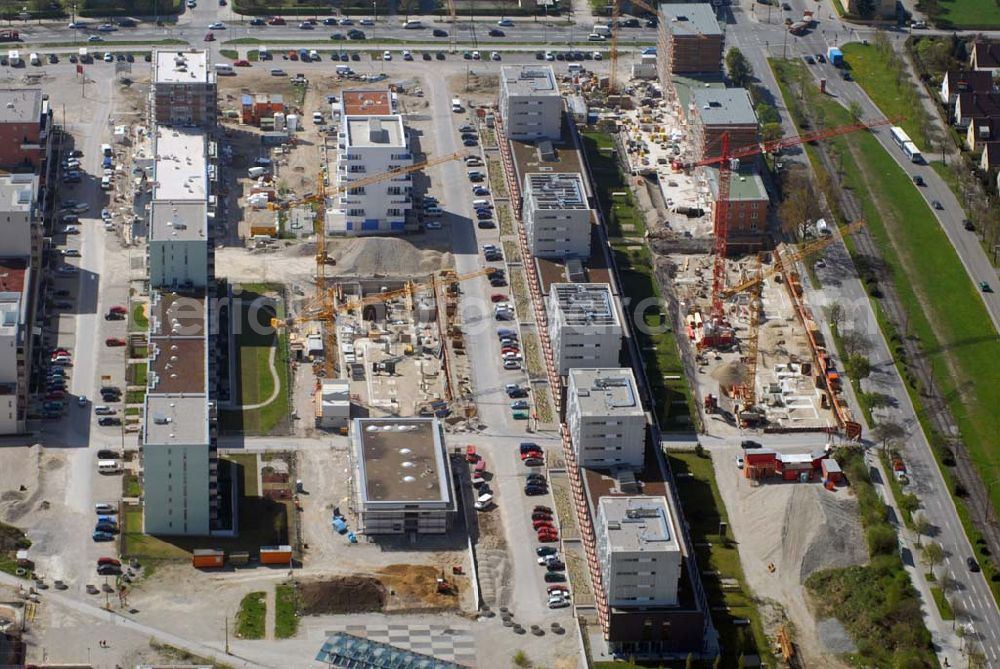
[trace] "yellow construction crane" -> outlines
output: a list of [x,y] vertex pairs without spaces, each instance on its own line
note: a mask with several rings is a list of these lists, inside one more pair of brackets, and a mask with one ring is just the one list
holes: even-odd
[[455,51],[457,24],[457,15],[454,0],[447,0],[449,14],[451,22],[451,27],[449,34],[450,51],[453,52]]
[[[757,255],[756,267],[752,277],[721,292],[722,300],[743,292],[748,292],[750,297],[748,305],[748,330],[745,355],[746,374],[743,383],[735,392],[742,398],[743,406],[740,413],[747,414],[756,407],[756,373],[759,349],[759,332],[761,309],[761,298],[764,280],[781,272],[785,266],[789,266],[827,246],[839,237],[835,233],[802,244],[784,256],[779,251],[774,254],[774,266],[765,273],[761,262],[761,254]],[[864,222],[858,221],[839,228],[840,235],[845,236],[861,228]]]

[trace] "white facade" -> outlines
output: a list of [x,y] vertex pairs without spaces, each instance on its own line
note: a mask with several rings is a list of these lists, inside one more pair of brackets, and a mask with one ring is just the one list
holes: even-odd
[[552,67],[548,65],[524,65],[520,66],[505,66],[501,68],[499,107],[507,138],[520,140],[557,139],[561,138],[563,103]]
[[609,284],[585,283],[550,284],[548,303],[549,325],[554,361],[561,375],[566,375],[572,368],[603,368],[620,366],[622,327],[616,303]]
[[150,534],[165,535],[208,535],[210,530],[209,451],[206,444],[178,444],[167,446],[145,447],[143,455],[144,476],[144,532]]
[[590,254],[592,212],[589,207],[582,177],[579,173],[565,174],[531,173],[525,176],[524,195],[522,214],[529,246],[534,256],[542,258],[566,259],[574,257],[589,258]]
[[350,388],[348,379],[330,379],[322,382],[320,397],[320,404],[319,427],[326,429],[338,429],[346,426],[350,418]]
[[[414,163],[402,117],[398,115],[376,116],[345,116],[341,124],[338,137],[339,147],[335,182],[336,186],[410,166]],[[334,199],[326,215],[327,233],[351,236],[369,234],[403,233],[406,228],[407,213],[411,208],[412,174],[407,174],[345,191]]]
[[580,466],[598,468],[621,467],[642,468],[644,461],[646,419],[632,370],[627,368],[607,369],[573,369],[569,371],[566,405],[566,418],[572,441]]
[[189,286],[202,288],[208,285],[209,277],[209,245],[206,241],[207,215],[205,201],[186,202],[155,200],[151,207],[148,248],[150,285],[154,287],[174,287]]
[[14,173],[0,176],[0,257],[22,257],[27,258],[33,255],[33,239],[39,232],[37,228],[36,196],[38,185],[38,177],[29,173]]
[[598,558],[609,605],[618,608],[662,606],[676,606],[678,602],[678,584],[681,574],[682,556],[676,528],[673,522],[666,501],[663,497],[641,496],[606,496],[599,499],[596,525]]

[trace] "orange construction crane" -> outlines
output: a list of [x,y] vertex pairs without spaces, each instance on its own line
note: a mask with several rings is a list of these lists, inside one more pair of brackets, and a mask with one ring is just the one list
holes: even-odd
[[741,159],[754,157],[763,153],[775,153],[785,148],[810,142],[828,139],[860,130],[892,124],[898,120],[884,118],[872,121],[865,121],[811,132],[792,137],[732,149],[729,144],[729,133],[724,133],[721,138],[721,150],[719,155],[687,163],[675,162],[672,167],[677,171],[685,171],[704,166],[717,166],[719,170],[718,195],[714,209],[713,226],[715,241],[710,318],[705,321],[705,335],[699,343],[700,348],[730,346],[733,342],[733,332],[725,321],[723,294],[726,287],[726,267],[725,262],[728,252],[729,223],[728,219],[731,170],[738,165]]
[[[773,268],[765,272],[761,263],[761,255],[758,253],[754,276],[721,292],[723,299],[745,292],[749,292],[748,317],[748,330],[745,355],[746,374],[742,384],[735,390],[734,395],[741,398],[742,406],[737,413],[739,418],[749,420],[755,415],[756,401],[756,372],[759,350],[759,332],[763,283],[765,279],[778,274],[788,267],[824,248],[839,238],[837,235],[829,235],[801,244],[785,256],[781,250],[775,251]],[[839,228],[842,237],[852,233],[863,227],[863,222],[858,221]]]

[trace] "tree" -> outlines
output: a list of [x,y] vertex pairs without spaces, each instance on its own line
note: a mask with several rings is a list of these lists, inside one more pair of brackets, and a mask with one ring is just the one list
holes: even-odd
[[869,353],[871,349],[871,340],[867,335],[858,330],[849,330],[841,334],[841,340],[848,356],[855,355],[863,355]]
[[859,354],[849,355],[845,363],[845,370],[850,378],[858,380],[866,378],[871,374],[871,364],[867,357]]
[[824,308],[828,321],[835,329],[839,330],[845,316],[845,311],[843,305],[838,302],[833,302]]
[[885,421],[877,424],[871,431],[872,438],[877,442],[881,442],[883,449],[887,448],[890,442],[894,442],[906,436],[906,431],[904,427],[891,421]]
[[918,545],[920,545],[921,539],[924,536],[928,536],[933,529],[933,526],[923,513],[913,515],[913,521],[914,529],[918,535]]
[[772,142],[782,138],[784,134],[783,126],[779,123],[769,123],[762,126],[760,131],[761,137],[764,142]]
[[933,572],[936,566],[943,562],[945,556],[944,551],[940,544],[937,542],[931,541],[924,547],[922,556],[924,561]]
[[911,493],[903,494],[898,502],[900,509],[907,514],[911,515],[919,509],[920,503],[919,498],[915,495]]
[[861,104],[858,101],[854,100],[850,102],[848,109],[850,114],[852,118],[855,122],[861,122],[863,115],[863,109]]
[[531,661],[523,650],[519,650],[514,653],[512,658],[513,664],[517,667],[524,669],[531,667],[532,663]]
[[753,78],[753,72],[752,67],[742,52],[737,48],[733,47],[726,53],[725,60],[727,73],[730,80],[734,87],[746,88],[751,82]]
[[780,115],[775,107],[765,102],[761,102],[756,105],[755,110],[758,122],[762,126],[771,123],[780,123]]
[[877,6],[874,0],[856,0],[855,5],[856,10],[859,15],[860,16],[865,19],[869,19],[873,17],[877,9]]
[[821,211],[820,206],[808,174],[804,169],[786,172],[783,190],[784,199],[779,207],[778,214],[785,232],[800,237],[804,237],[807,230],[814,220],[820,217]]
[[869,393],[862,393],[864,402],[865,401],[870,409],[882,408],[895,405],[896,401],[893,397],[887,394],[879,392],[871,392]]

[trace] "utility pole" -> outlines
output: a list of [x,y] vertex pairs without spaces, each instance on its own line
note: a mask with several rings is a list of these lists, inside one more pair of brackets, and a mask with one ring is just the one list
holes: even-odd
[[225,645],[225,652],[227,655],[230,654],[229,640],[228,631],[228,614],[224,618],[224,623]]

